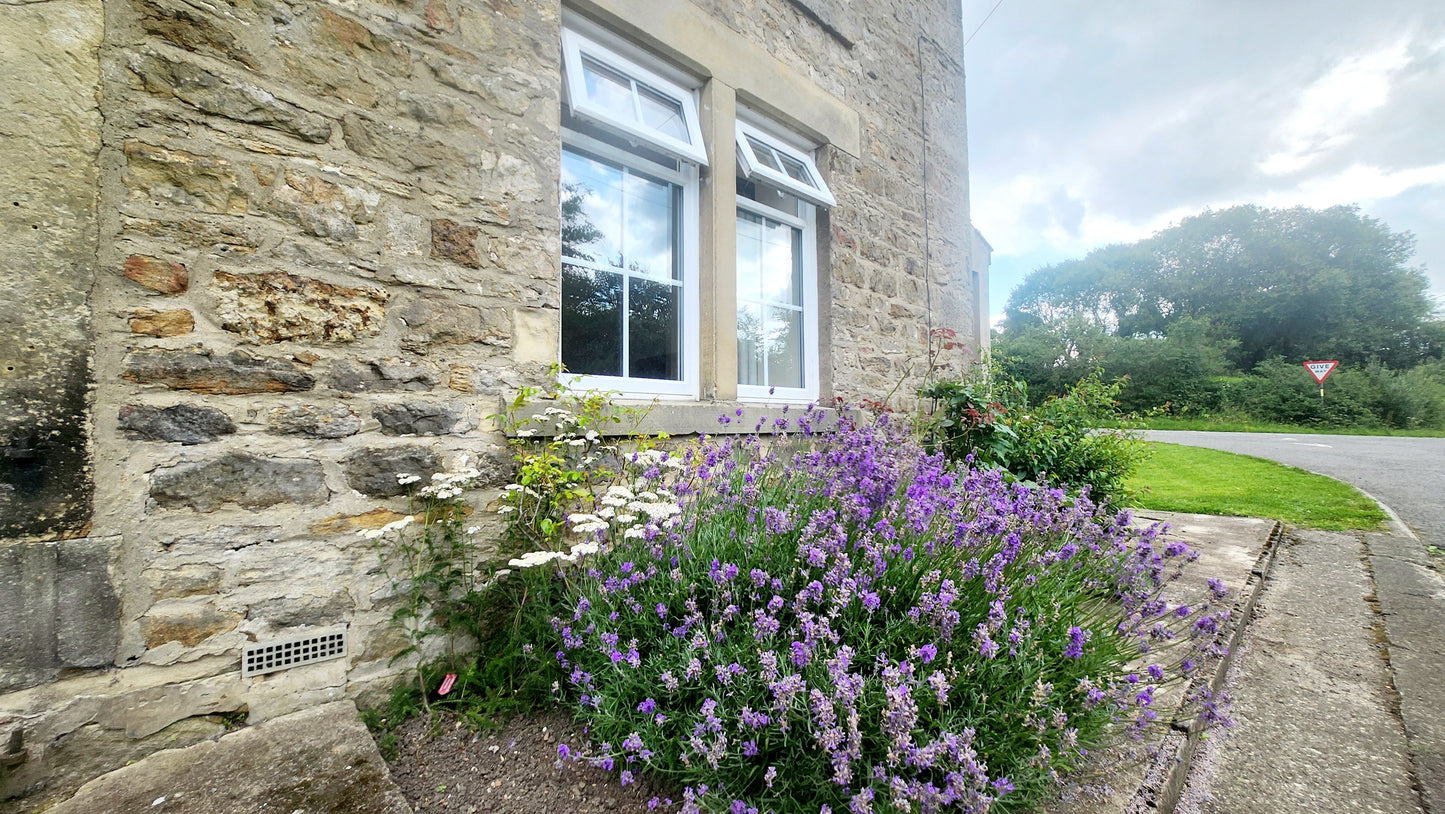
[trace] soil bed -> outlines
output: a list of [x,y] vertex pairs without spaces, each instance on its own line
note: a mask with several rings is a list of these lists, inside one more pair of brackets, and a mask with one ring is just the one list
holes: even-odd
[[[566,814],[583,814],[647,812],[652,798],[680,800],[680,792],[643,777],[626,787],[620,785],[617,773],[593,767],[582,761],[567,761],[558,766],[558,744],[566,744],[574,749],[589,745],[581,725],[559,710],[515,716],[505,728],[489,732],[474,732],[453,718],[439,717],[430,722],[424,715],[410,720],[397,728],[398,754],[389,764],[392,775],[416,814]],[[679,805],[657,805],[657,812],[676,812]]]

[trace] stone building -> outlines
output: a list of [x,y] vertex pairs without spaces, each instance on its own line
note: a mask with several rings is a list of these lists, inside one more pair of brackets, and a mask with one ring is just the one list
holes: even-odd
[[[724,409],[911,392],[929,359],[931,328],[980,339],[967,195],[961,17],[957,0],[23,0],[0,4],[0,275],[0,768],[0,810],[27,810],[145,752],[211,737],[240,714],[254,722],[337,697],[371,698],[395,681],[400,637],[389,624],[393,595],[374,546],[356,535],[406,510],[396,472],[428,475],[464,459],[500,486],[509,474],[503,441],[486,418],[517,387],[545,381],[559,360],[590,384],[661,404],[653,419],[675,433],[710,427]],[[242,671],[243,651],[301,636],[326,657],[277,672]]]

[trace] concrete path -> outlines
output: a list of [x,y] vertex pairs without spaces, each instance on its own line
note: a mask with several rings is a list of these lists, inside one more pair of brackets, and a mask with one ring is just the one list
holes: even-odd
[[1199,446],[1264,457],[1350,482],[1380,500],[1388,512],[1405,520],[1392,524],[1395,533],[1358,535],[1364,567],[1372,581],[1371,603],[1379,618],[1379,634],[1404,726],[1412,769],[1427,814],[1445,814],[1445,574],[1445,558],[1426,547],[1445,548],[1445,439],[1194,432],[1150,432],[1145,435],[1152,440]]
[[1355,535],[1298,531],[1286,537],[1224,686],[1234,699],[1230,710],[1236,727],[1214,733],[1201,744],[1176,812],[1180,814],[1243,814],[1277,812],[1416,814],[1423,811],[1393,688],[1378,614],[1372,606],[1374,588],[1362,540]]

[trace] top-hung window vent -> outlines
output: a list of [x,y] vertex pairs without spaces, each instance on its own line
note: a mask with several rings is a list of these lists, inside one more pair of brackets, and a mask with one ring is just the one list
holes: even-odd
[[347,632],[345,628],[337,628],[305,635],[295,636],[247,645],[242,652],[242,678],[261,675],[302,665],[345,657],[347,653]]

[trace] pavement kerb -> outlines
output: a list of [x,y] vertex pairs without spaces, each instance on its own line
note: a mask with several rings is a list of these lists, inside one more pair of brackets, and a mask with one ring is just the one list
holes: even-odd
[[[1156,811],[1160,814],[1173,814],[1188,777],[1197,746],[1205,731],[1193,715],[1183,718],[1177,713],[1154,764],[1166,772],[1160,784],[1150,781],[1159,774],[1152,773],[1139,788],[1127,807],[1127,811]],[[1256,605],[1278,554],[1284,534],[1284,525],[1275,520],[1244,587],[1231,612],[1229,624],[1223,637],[1227,650],[1209,675],[1196,681],[1187,694],[1192,695],[1205,685],[1213,695],[1221,691]]]

